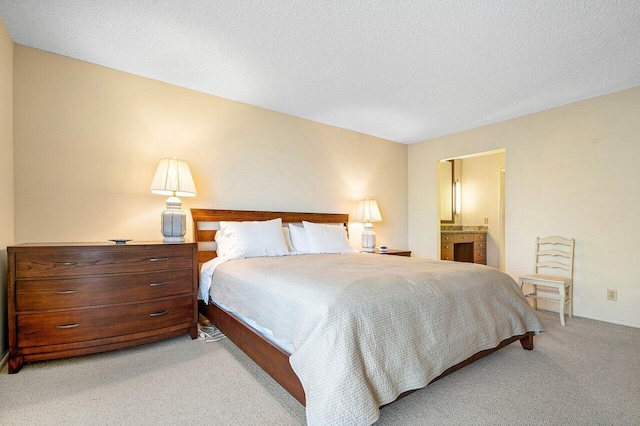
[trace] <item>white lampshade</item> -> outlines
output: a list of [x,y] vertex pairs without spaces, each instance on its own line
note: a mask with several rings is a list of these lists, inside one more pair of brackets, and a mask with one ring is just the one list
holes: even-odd
[[190,170],[189,166],[186,162],[179,160],[166,158],[161,159],[157,169],[150,188],[150,192],[155,194],[171,196],[195,196],[197,192],[195,186]]
[[377,202],[374,200],[369,200],[368,198],[359,202],[357,211],[356,216],[356,220],[363,222],[378,222],[382,221],[382,219],[378,206]]
[[181,201],[177,196],[196,196],[196,190],[189,166],[186,162],[175,159],[165,159],[161,160],[158,166],[150,188],[150,192],[156,194],[169,196],[166,202],[166,210],[162,212],[161,219],[161,231],[164,237],[163,241],[166,243],[178,243],[186,241],[184,237],[186,230],[186,215],[181,209]]

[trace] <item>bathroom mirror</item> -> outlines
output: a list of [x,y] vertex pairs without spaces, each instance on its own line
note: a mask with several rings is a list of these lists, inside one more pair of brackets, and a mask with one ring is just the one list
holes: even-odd
[[441,223],[455,223],[455,202],[454,189],[455,185],[454,180],[454,160],[443,160],[438,162],[438,177],[440,193],[440,211]]

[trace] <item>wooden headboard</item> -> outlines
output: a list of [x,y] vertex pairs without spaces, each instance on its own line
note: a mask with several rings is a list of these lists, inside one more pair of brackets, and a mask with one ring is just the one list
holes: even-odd
[[331,223],[342,224],[347,228],[349,214],[316,213],[282,212],[256,211],[228,210],[202,209],[191,209],[192,219],[193,217],[194,242],[198,243],[198,262],[203,263],[216,257],[216,251],[212,247],[216,233],[219,228],[219,221],[261,221],[281,218],[284,223],[299,223],[303,221],[318,223]]

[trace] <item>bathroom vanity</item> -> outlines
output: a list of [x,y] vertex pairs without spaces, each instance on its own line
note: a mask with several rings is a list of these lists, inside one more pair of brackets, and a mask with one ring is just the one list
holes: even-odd
[[480,264],[486,264],[486,260],[487,226],[443,226],[441,228],[441,259],[454,261],[465,262]]

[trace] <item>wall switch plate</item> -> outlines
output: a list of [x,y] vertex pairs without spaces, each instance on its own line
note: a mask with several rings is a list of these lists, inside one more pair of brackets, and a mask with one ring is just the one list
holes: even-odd
[[484,223],[486,226],[489,222],[489,219],[488,218],[484,218]]
[[617,290],[615,289],[607,289],[607,300],[613,301],[617,301]]

